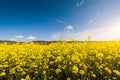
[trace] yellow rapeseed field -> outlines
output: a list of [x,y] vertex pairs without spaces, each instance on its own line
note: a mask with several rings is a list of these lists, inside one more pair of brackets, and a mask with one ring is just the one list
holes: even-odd
[[120,80],[120,43],[119,41],[103,42],[89,42],[85,41],[87,42],[75,42],[69,43],[65,42],[51,43],[47,45],[31,43],[19,44],[20,43],[13,44],[1,43],[0,46],[0,80]]

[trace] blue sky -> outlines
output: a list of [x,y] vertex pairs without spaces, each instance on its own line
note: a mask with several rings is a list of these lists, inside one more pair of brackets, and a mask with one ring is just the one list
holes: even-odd
[[31,40],[58,40],[62,35],[66,39],[69,37],[73,37],[77,40],[85,40],[87,35],[91,35],[93,40],[104,40],[119,39],[120,35],[120,9],[120,0],[0,0],[0,39],[3,40],[18,40],[23,41],[27,38]]

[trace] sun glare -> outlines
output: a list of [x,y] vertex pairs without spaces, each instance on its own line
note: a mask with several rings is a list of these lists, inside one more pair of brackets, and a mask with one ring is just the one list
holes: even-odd
[[113,25],[112,28],[113,26],[113,31],[117,32],[115,33],[120,33],[120,22],[116,21]]
[[[115,20],[111,22],[108,26],[109,27],[104,27],[104,32],[103,33],[104,37],[102,37],[103,41],[104,40],[119,40],[120,38],[120,23],[119,22],[120,20]],[[100,37],[98,37],[100,38],[102,38]],[[102,35],[102,34],[101,33],[101,35]]]

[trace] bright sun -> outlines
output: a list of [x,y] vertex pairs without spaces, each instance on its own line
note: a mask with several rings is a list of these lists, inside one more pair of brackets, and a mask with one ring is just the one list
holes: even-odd
[[119,23],[120,20],[115,20],[117,21],[114,21],[111,23],[110,24],[106,29],[105,27],[104,38],[102,39],[109,40],[116,40],[120,39],[120,21]]

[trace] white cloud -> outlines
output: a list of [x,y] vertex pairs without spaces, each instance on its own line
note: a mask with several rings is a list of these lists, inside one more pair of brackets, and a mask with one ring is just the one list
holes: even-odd
[[21,35],[19,35],[14,38],[19,38],[20,39],[25,37]]
[[68,30],[73,30],[73,26],[69,25],[65,28]]
[[17,41],[16,40],[15,38],[11,38],[7,40],[13,41]]
[[35,40],[37,38],[33,36],[29,36],[28,39],[31,40]]

